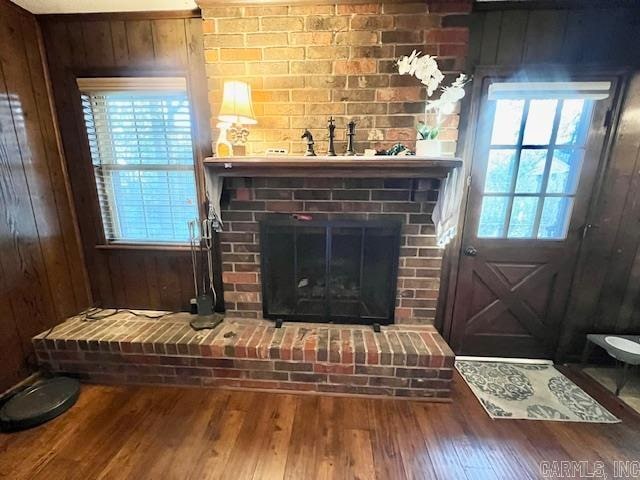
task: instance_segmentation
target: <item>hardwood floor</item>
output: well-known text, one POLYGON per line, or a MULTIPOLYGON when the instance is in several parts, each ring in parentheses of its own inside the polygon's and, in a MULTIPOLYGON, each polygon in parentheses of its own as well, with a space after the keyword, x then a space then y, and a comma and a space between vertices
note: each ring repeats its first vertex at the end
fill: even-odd
POLYGON ((602 389, 581 376, 571 375, 586 390, 624 421, 620 424, 608 425, 532 421, 490 420, 459 376, 455 380, 453 404, 440 404, 405 401, 311 396, 183 388, 84 386, 80 399, 73 409, 50 423, 28 431, 0 436, 0 477, 16 479, 202 479, 206 478, 261 479, 355 479, 401 479, 405 478, 470 479, 522 479, 541 478, 539 464, 543 461, 579 460, 591 462, 602 461, 611 478, 614 460, 638 460, 640 452, 640 422, 637 416, 602 389))

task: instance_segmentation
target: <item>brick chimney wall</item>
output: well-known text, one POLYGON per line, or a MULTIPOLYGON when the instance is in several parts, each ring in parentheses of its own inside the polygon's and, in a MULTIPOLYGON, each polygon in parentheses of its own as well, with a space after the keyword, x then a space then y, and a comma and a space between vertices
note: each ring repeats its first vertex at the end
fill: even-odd
MULTIPOLYGON (((471 12, 471 1, 438 0, 420 3, 400 3, 327 5, 203 7, 205 53, 214 140, 217 136, 216 117, 222 95, 222 85, 225 80, 235 79, 248 82, 252 86, 254 107, 259 124, 252 126, 246 153, 262 154, 266 148, 285 147, 292 153, 302 153, 306 147, 300 137, 305 127, 315 135, 317 153, 326 152, 326 123, 330 114, 336 118, 337 153, 345 151, 345 125, 352 118, 358 123, 356 147, 360 153, 366 148, 388 148, 399 142, 415 148, 415 123, 424 116, 425 89, 415 77, 397 74, 395 59, 415 49, 436 56, 448 82, 460 72, 464 64, 468 45, 468 28, 458 26, 457 17, 471 12)), ((458 114, 446 117, 440 136, 446 151, 455 152, 457 136, 458 114)))

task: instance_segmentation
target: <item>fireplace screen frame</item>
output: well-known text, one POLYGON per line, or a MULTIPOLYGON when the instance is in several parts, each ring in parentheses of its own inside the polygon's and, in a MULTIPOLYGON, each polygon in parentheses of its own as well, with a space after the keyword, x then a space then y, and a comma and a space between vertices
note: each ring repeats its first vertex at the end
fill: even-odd
MULTIPOLYGON (((270 319, 288 321, 333 323, 340 324, 388 325, 394 323, 397 292, 398 271, 400 254, 402 222, 396 219, 382 220, 356 220, 338 219, 326 220, 322 219, 300 220, 288 215, 273 214, 265 217, 259 221, 262 298, 263 318, 270 319), (366 229, 385 229, 391 232, 391 275, 387 303, 388 308, 385 317, 362 315, 362 308, 359 308, 358 315, 349 317, 332 315, 329 307, 331 298, 330 294, 329 281, 331 271, 333 230, 337 228, 360 228, 364 239, 366 229), (264 254, 269 247, 269 228, 279 226, 293 228, 295 238, 298 234, 298 229, 312 227, 324 229, 325 242, 324 263, 325 307, 322 315, 307 313, 279 314, 270 311, 268 291, 272 266, 269 261, 270 257, 264 254)), ((363 239, 360 246, 360 283, 358 287, 358 302, 362 304, 362 274, 364 267, 364 253, 365 243, 363 239)), ((298 275, 297 254, 294 254, 294 277, 293 286, 299 282, 298 275)), ((297 248, 297 243, 294 239, 294 248, 297 248)))

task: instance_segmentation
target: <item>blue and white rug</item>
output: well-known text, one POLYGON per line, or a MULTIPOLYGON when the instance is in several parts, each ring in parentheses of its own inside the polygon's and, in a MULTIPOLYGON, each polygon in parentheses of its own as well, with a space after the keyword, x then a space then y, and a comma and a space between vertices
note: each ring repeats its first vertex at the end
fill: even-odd
POLYGON ((491 418, 565 421, 595 423, 616 423, 620 421, 580 388, 572 382, 549 363, 518 363, 511 361, 472 360, 456 360, 455 366, 491 418))

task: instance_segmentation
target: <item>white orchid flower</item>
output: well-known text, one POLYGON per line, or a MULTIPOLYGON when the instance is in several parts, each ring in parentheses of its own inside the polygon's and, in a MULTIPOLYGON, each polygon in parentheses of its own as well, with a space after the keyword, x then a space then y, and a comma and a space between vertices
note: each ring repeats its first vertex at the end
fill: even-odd
POLYGON ((411 63, 408 58, 409 57, 405 56, 399 59, 397 63, 398 68, 398 72, 402 75, 409 73, 411 67, 411 63))
MULTIPOLYGON (((431 97, 444 79, 444 75, 440 70, 435 56, 426 55, 422 56, 420 52, 413 50, 410 56, 402 56, 397 60, 398 72, 403 75, 408 74, 415 76, 427 88, 427 98, 431 97)), ((428 111, 436 111, 438 118, 437 126, 427 127, 425 122, 420 122, 423 127, 418 127, 418 139, 433 139, 437 137, 441 121, 440 118, 441 114, 447 115, 454 112, 458 101, 462 99, 465 95, 464 87, 468 81, 468 77, 464 74, 460 74, 455 81, 448 86, 443 88, 440 98, 436 100, 427 100, 425 107, 425 117, 428 111)))
POLYGON ((398 70, 401 75, 407 74, 412 74, 415 70, 415 62, 419 57, 419 53, 414 49, 410 56, 402 56, 397 62, 398 70))

